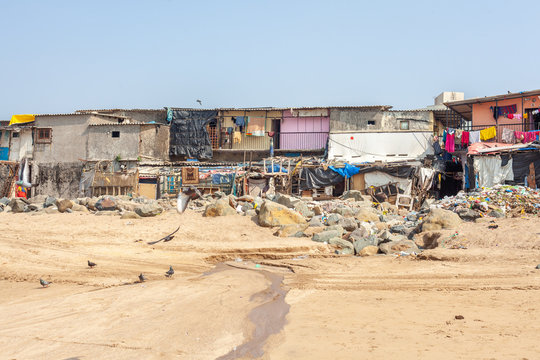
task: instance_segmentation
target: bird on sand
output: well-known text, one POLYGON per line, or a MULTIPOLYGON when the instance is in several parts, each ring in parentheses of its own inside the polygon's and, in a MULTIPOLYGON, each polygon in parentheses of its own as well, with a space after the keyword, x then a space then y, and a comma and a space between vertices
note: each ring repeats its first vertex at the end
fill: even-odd
POLYGON ((141 272, 140 275, 138 277, 140 282, 143 282, 147 280, 147 279, 141 272))
POLYGON ((174 275, 174 271, 171 265, 169 269, 165 274, 165 276, 169 278, 172 277, 173 273, 174 275))
POLYGON ((184 190, 179 193, 177 201, 177 210, 179 213, 183 213, 187 207, 188 204, 190 200, 194 200, 198 198, 202 197, 202 195, 198 189, 194 187, 188 187, 190 188, 184 190))
POLYGON ((173 235, 179 230, 180 226, 177 229, 168 235, 158 240, 146 243, 152 245, 157 243, 161 241, 167 242, 172 240, 175 236, 173 235))
POLYGON ((40 285, 41 283, 42 287, 48 287, 51 283, 51 282, 44 280, 40 278, 39 281, 40 279, 40 285))
POLYGON ((89 260, 87 262, 89 267, 92 268, 96 266, 97 266, 97 264, 89 260))

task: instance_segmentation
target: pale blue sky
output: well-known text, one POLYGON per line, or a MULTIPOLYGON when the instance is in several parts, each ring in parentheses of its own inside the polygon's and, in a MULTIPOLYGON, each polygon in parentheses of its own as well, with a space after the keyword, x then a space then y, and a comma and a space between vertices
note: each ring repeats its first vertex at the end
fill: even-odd
POLYGON ((540 4, 536 1, 448 1, 444 5, 434 1, 176 1, 172 0, 136 1, 0 1, 0 119, 9 119, 12 114, 72 112, 77 109, 128 108, 197 107, 196 99, 202 99, 204 107, 350 105, 391 105, 398 109, 416 108, 432 104, 433 98, 442 91, 464 91, 467 98, 540 88, 538 25, 540 4))

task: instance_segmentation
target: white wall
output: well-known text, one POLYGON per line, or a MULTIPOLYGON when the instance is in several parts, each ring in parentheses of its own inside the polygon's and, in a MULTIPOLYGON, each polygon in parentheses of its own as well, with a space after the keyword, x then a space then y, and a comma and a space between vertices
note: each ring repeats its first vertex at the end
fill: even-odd
POLYGON ((330 133, 329 149, 328 154, 330 160, 341 160, 354 163, 381 161, 391 162, 407 160, 417 160, 422 158, 428 154, 433 154, 432 141, 432 131, 420 132, 408 132, 400 131, 398 132, 350 132, 330 133))

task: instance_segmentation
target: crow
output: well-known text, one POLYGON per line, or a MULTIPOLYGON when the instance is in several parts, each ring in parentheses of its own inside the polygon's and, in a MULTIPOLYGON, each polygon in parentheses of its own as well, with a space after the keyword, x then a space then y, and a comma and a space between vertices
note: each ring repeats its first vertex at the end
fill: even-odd
POLYGON ((179 213, 183 213, 187 207, 188 204, 190 200, 193 200, 202 197, 202 195, 199 190, 193 187, 191 187, 187 189, 180 192, 177 200, 177 210, 179 213))
POLYGON ((179 230, 180 226, 177 229, 168 235, 158 240, 146 243, 152 245, 157 243, 161 241, 167 242, 172 240, 174 238, 174 234, 179 230))
POLYGON ((147 280, 147 279, 141 272, 140 275, 138 277, 140 282, 143 282, 147 280))
POLYGON ((174 275, 174 271, 171 265, 169 269, 165 274, 165 276, 169 278, 172 277, 173 273, 174 275))
POLYGON ((40 278, 40 283, 43 287, 47 287, 53 282, 46 281, 40 278))
POLYGON ((97 266, 97 264, 89 260, 87 262, 89 267, 92 268, 96 266, 97 266))

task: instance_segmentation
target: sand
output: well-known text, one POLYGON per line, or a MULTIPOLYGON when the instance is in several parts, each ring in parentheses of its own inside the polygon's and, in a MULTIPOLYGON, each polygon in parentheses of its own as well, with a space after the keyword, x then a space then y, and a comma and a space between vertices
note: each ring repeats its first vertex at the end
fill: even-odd
POLYGON ((443 232, 441 247, 425 252, 420 259, 412 257, 376 256, 363 258, 334 255, 331 247, 305 239, 273 237, 273 230, 260 227, 247 217, 204 218, 198 213, 188 211, 182 215, 170 212, 154 218, 123 220, 116 216, 98 216, 83 213, 39 215, 0 213, 0 339, 0 359, 197 359, 234 358, 293 359, 379 359, 383 358, 420 359, 536 359, 540 351, 540 271, 534 268, 540 261, 540 220, 536 218, 497 219, 498 229, 488 229, 489 223, 464 224, 455 237, 451 231, 443 232), (145 242, 159 239, 179 226, 180 230, 172 242, 150 245, 145 242), (171 280, 163 276, 170 264, 176 272, 171 280), (39 285, 39 277, 53 282, 47 289, 39 285), (141 271, 149 280, 143 283, 136 282, 141 271), (89 269, 86 260, 97 262, 97 268, 89 269), (219 271, 210 271, 223 262, 219 271))

